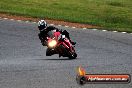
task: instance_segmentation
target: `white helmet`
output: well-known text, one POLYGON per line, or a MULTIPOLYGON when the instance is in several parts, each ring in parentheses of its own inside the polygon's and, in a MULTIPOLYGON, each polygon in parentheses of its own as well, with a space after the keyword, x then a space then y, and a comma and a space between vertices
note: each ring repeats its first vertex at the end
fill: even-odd
POLYGON ((45 20, 41 20, 38 22, 38 26, 39 30, 41 30, 47 27, 47 24, 45 20))

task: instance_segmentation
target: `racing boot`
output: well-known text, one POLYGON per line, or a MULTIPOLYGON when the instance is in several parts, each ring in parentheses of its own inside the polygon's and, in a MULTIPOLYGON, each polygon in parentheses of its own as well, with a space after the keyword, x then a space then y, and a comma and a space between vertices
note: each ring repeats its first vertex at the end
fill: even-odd
POLYGON ((75 46, 76 42, 71 42, 73 46, 74 44, 75 46))
POLYGON ((75 45, 77 43, 72 41, 71 40, 71 39, 69 39, 72 45, 75 45))

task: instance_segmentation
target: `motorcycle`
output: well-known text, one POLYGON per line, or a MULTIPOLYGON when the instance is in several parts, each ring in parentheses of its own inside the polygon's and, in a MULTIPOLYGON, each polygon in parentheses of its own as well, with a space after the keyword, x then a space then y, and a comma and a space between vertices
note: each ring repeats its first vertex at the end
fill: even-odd
POLYGON ((69 59, 75 59, 77 56, 77 52, 76 54, 74 47, 76 47, 72 45, 68 38, 64 35, 63 35, 59 32, 54 32, 52 37, 47 37, 47 45, 46 56, 50 56, 55 54, 59 54, 59 57, 63 56, 64 57, 69 57, 69 59))

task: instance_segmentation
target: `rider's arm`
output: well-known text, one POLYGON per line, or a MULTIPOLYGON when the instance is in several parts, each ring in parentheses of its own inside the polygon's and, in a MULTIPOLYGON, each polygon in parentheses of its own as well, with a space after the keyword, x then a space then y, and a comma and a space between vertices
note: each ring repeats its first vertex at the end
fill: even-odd
POLYGON ((56 29, 55 28, 54 26, 53 26, 49 26, 45 29, 49 31, 56 29))

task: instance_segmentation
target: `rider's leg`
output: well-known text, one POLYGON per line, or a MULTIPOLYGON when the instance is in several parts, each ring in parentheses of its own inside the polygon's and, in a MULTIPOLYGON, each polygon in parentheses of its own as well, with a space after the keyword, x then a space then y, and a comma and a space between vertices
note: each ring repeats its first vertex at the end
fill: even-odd
POLYGON ((70 42, 74 45, 77 43, 75 42, 73 42, 70 37, 68 32, 65 30, 61 33, 63 34, 68 38, 70 42))

